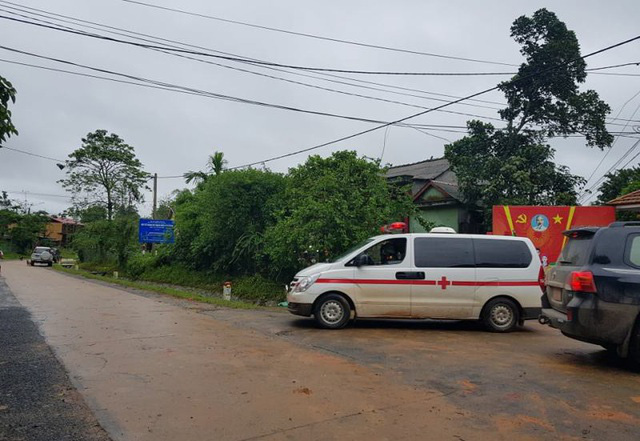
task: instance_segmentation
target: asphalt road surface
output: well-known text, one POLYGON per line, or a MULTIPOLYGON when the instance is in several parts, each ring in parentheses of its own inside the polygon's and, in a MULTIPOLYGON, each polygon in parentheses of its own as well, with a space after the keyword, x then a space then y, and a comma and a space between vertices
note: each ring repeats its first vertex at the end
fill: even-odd
POLYGON ((223 309, 132 290, 124 290, 16 262, 4 262, 2 272, 19 303, 27 309, 99 422, 114 440, 380 440, 421 439, 448 440, 640 440, 640 375, 599 347, 574 341, 530 321, 522 331, 506 334, 487 333, 477 323, 418 321, 361 321, 339 332, 316 329, 311 320, 297 318, 281 311, 247 311, 223 309))
POLYGON ((76 441, 108 441, 109 437, 100 426, 90 410, 71 383, 62 364, 58 361, 39 333, 27 310, 18 303, 7 287, 4 281, 0 277, 0 440, 76 441))

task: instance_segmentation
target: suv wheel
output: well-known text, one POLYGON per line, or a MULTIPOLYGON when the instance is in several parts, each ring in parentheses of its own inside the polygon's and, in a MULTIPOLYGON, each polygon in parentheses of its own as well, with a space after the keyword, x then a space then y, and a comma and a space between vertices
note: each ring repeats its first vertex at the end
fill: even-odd
POLYGON ((636 322, 636 323, 632 332, 630 343, 629 352, 629 357, 631 361, 635 364, 635 366, 640 368, 640 316, 636 322))
POLYGON ((321 298, 316 305, 314 311, 314 317, 316 321, 321 327, 329 329, 338 329, 344 327, 349 321, 351 313, 351 309, 346 299, 342 296, 338 294, 330 294, 321 298))
POLYGON ((510 332, 516 327, 520 319, 519 310, 517 306, 512 300, 504 298, 498 298, 491 301, 485 306, 482 319, 484 323, 491 332, 510 332))

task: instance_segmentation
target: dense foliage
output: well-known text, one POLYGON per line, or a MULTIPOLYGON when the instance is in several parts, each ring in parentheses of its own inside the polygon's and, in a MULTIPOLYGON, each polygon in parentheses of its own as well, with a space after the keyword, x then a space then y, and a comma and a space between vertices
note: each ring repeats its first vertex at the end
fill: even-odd
POLYGON ((623 169, 609 173, 604 176, 605 179, 599 188, 600 193, 597 200, 598 204, 605 204, 609 201, 640 188, 640 166, 639 166, 628 169, 623 169))
POLYGON ((49 219, 47 214, 43 212, 29 213, 31 212, 21 212, 17 207, 7 208, 0 207, 0 241, 4 242, 4 251, 10 250, 23 255, 30 254, 33 248, 38 244, 47 245, 49 244, 41 238, 45 237, 46 224, 49 219))
POLYGON ((263 237, 265 230, 275 222, 274 212, 281 203, 286 181, 284 176, 273 172, 250 169, 246 170, 227 171, 208 179, 193 192, 184 191, 175 200, 176 241, 174 252, 176 259, 189 267, 227 273, 251 273, 264 271, 266 266, 262 256, 263 237))
POLYGON ((486 220, 490 219, 491 206, 498 204, 576 204, 577 188, 584 184, 584 180, 571 174, 568 168, 554 164, 554 151, 546 142, 547 137, 579 133, 585 136, 587 145, 602 148, 609 146, 613 138, 605 128, 605 118, 610 109, 592 89, 580 93, 578 85, 586 80, 586 63, 580 57, 580 48, 575 34, 550 11, 541 8, 530 17, 522 16, 516 20, 511 28, 511 35, 521 46, 521 52, 525 59, 515 77, 499 85, 507 100, 507 107, 499 112, 507 126, 501 129, 475 120, 468 123, 468 136, 445 147, 445 153, 459 179, 460 188, 468 201, 484 209, 486 220))
POLYGON ((413 204, 407 194, 396 188, 388 185, 378 162, 356 157, 356 152, 340 151, 327 158, 312 156, 304 164, 290 170, 283 204, 276 213, 277 222, 265 234, 265 252, 275 268, 288 274, 315 261, 324 261, 336 256, 355 244, 379 232, 379 228, 390 221, 401 220, 413 211, 413 204))
POLYGON ((130 258, 139 252, 140 248, 138 241, 138 216, 133 213, 118 213, 112 221, 104 220, 99 220, 88 223, 78 232, 74 235, 72 245, 82 262, 97 262, 103 264, 112 264, 120 268, 125 268, 130 258))

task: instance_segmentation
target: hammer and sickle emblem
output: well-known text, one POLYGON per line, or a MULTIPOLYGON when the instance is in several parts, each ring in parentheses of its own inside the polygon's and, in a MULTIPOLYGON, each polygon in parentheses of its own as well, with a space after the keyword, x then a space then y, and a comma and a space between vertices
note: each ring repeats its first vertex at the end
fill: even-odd
POLYGON ((517 218, 516 223, 522 224, 526 224, 527 222, 527 216, 524 214, 519 214, 517 218))

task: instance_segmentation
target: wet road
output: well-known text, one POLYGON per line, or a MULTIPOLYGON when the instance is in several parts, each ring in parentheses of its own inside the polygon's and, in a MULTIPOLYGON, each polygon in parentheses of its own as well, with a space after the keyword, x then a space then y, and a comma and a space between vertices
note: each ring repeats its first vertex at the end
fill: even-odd
POLYGON ((137 293, 63 275, 44 268, 32 268, 16 263, 3 263, 3 275, 19 301, 26 306, 103 426, 114 439, 131 440, 364 439, 512 440, 547 439, 639 440, 640 436, 640 376, 597 347, 567 339, 553 330, 530 322, 522 331, 505 335, 488 333, 474 323, 452 323, 417 321, 358 321, 354 326, 338 331, 317 330, 310 320, 296 318, 285 312, 226 310, 146 293, 137 293))

